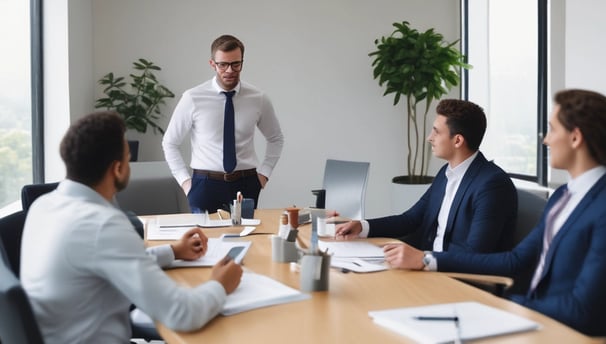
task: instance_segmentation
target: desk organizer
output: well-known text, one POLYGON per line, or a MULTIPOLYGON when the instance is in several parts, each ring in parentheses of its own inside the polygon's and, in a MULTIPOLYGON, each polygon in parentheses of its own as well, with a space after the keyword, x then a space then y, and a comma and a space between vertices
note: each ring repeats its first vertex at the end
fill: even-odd
POLYGON ((279 236, 275 235, 271 237, 272 245, 272 260, 276 262, 297 262, 299 258, 299 254, 298 250, 294 241, 292 242, 286 240, 279 236))
POLYGON ((331 255, 320 253, 315 255, 307 254, 302 256, 300 266, 300 288, 302 292, 325 291, 329 289, 329 276, 331 260, 331 255))

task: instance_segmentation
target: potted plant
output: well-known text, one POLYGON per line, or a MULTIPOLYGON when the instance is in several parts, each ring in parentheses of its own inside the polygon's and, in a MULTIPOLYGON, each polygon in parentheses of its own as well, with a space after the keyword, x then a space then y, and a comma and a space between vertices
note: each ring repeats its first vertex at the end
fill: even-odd
POLYGON ((464 56, 454 48, 458 41, 449 44, 443 40, 443 36, 431 29, 421 33, 417 30, 410 27, 407 21, 401 23, 393 23, 395 29, 390 36, 374 40, 377 50, 369 53, 369 57, 375 57, 372 63, 374 78, 378 80, 380 86, 386 85, 386 89, 383 95, 394 94, 394 106, 398 104, 403 96, 406 100, 407 121, 408 133, 407 137, 407 160, 408 166, 407 175, 394 177, 392 182, 402 184, 415 184, 430 183, 434 178, 427 175, 430 155, 430 147, 427 142, 427 119, 432 101, 437 100, 460 82, 460 68, 471 68, 464 61, 464 56), (418 111, 418 106, 423 106, 422 111, 418 111))
MULTIPOLYGON (((124 119, 127 129, 131 129, 144 134, 150 126, 155 133, 159 132, 164 134, 164 130, 159 125, 157 121, 162 117, 160 106, 165 104, 165 99, 174 97, 173 92, 159 82, 154 73, 162 69, 151 61, 141 58, 133 63, 133 68, 139 72, 129 75, 131 79, 128 84, 124 77, 115 77, 112 72, 108 73, 97 82, 104 87, 103 92, 105 96, 96 100, 95 108, 103 108, 118 112, 124 119)), ((131 160, 136 162, 138 153, 138 141, 129 141, 131 148, 131 160)))

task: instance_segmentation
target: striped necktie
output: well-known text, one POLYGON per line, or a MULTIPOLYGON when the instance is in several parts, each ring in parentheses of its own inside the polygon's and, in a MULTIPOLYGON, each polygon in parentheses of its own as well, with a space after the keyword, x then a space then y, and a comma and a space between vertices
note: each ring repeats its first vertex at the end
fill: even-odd
POLYGON ((571 195, 567 187, 563 190, 563 194, 553 207, 549 211, 546 219, 543 240, 543 248, 537 268, 531 282, 530 291, 534 291, 538 284, 542 276, 545 264, 545 260, 551 243, 555 235, 555 231, 554 224, 555 220, 564 208, 570 199, 571 195))

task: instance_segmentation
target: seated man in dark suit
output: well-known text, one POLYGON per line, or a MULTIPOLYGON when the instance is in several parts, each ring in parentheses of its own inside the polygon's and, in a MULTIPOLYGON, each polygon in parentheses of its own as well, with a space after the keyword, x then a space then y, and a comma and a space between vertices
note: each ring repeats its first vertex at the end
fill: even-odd
POLYGON ((572 180, 557 189, 549 200, 540 221, 530 234, 510 252, 487 254, 470 254, 462 252, 423 252, 406 245, 401 245, 402 255, 385 257, 391 265, 407 269, 423 269, 430 256, 435 256, 438 270, 514 276, 529 266, 534 267, 534 276, 526 295, 510 295, 511 300, 547 315, 588 335, 606 336, 606 298, 604 294, 606 285, 606 97, 598 93, 584 90, 565 90, 556 94, 554 111, 549 123, 550 131, 543 141, 550 149, 550 163, 553 168, 566 169, 572 180))
MULTIPOLYGON (((506 250, 511 243, 517 210, 517 195, 511 179, 501 168, 486 160, 479 148, 486 129, 486 118, 482 108, 471 102, 453 99, 447 99, 440 102, 437 107, 437 115, 428 140, 435 156, 448 161, 439 171, 430 187, 414 206, 402 214, 363 221, 353 221, 337 226, 335 233, 337 239, 352 239, 358 237, 384 237, 403 238, 406 242, 422 250, 476 252, 492 252, 506 250)), ((396 251, 400 249, 398 246, 391 248, 396 251)))

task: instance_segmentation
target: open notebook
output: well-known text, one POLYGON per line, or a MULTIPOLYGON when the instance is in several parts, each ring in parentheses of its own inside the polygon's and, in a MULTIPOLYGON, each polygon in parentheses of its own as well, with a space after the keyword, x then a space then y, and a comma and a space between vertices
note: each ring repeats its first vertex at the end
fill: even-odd
POLYGON ((370 311, 369 315, 376 323, 421 343, 449 343, 482 338, 538 329, 538 324, 521 316, 476 302, 461 302, 459 303, 441 304, 418 307, 411 307, 374 311, 370 311), (457 317, 459 322, 444 320, 419 320, 418 317, 457 317))
POLYGON ((220 314, 227 316, 254 309, 264 307, 280 304, 309 299, 311 295, 303 293, 298 290, 287 286, 269 277, 248 271, 244 271, 239 287, 233 293, 227 296, 227 300, 220 314))

